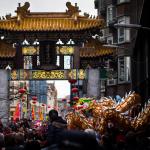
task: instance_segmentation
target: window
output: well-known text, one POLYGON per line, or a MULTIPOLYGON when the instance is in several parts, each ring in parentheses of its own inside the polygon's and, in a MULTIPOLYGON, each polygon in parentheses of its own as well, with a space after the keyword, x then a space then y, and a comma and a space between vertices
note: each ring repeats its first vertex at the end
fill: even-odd
POLYGON ((107 44, 111 44, 109 45, 113 44, 113 36, 109 36, 108 38, 107 36, 107 44))
POLYGON ((118 4, 128 2, 130 2, 130 0, 118 0, 118 4))
MULTIPOLYGON (((130 42, 130 29, 129 28, 119 27, 118 30, 118 43, 130 42)), ((121 16, 118 20, 118 24, 129 24, 130 22, 130 17, 124 16, 122 18, 121 16)))
POLYGON ((61 69, 72 69, 73 67, 73 61, 74 47, 70 46, 60 46, 62 47, 57 46, 56 48, 57 54, 57 61, 56 62, 57 66, 61 67, 61 69), (63 63, 63 64, 60 63, 64 62, 63 63))
POLYGON ((105 80, 101 80, 100 84, 101 90, 104 90, 105 92, 105 85, 106 87, 105 83, 106 81, 105 80))
POLYGON ((109 5, 107 8, 107 25, 111 22, 113 22, 116 16, 116 7, 112 5, 109 5))
POLYGON ((69 56, 65 55, 67 56, 64 56, 64 69, 71 69, 72 68, 71 64, 72 66, 72 57, 68 55, 69 56))
POLYGON ((24 57, 24 69, 34 69, 32 68, 36 67, 40 65, 39 56, 39 47, 35 46, 26 46, 22 47, 22 53, 24 57))
POLYGON ((130 68, 131 64, 131 58, 128 56, 124 57, 119 57, 118 60, 118 83, 127 82, 131 80, 131 78, 130 74, 131 70, 130 71, 131 67, 130 68))
POLYGON ((24 69, 32 69, 32 57, 30 56, 24 56, 24 69))

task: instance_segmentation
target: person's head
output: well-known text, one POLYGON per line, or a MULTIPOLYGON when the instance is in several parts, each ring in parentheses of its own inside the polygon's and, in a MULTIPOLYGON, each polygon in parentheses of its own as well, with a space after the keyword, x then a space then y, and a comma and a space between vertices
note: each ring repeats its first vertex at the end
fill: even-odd
POLYGON ((49 111, 49 117, 50 121, 55 121, 58 117, 58 112, 55 110, 53 109, 49 111))

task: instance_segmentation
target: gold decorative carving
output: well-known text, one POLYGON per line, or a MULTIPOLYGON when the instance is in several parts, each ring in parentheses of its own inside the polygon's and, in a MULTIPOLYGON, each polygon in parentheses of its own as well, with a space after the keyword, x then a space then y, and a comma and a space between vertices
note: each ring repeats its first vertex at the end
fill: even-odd
POLYGON ((17 10, 15 11, 17 14, 17 19, 19 22, 21 18, 27 15, 30 11, 27 9, 30 7, 30 3, 29 2, 25 2, 23 6, 20 6, 20 3, 19 6, 18 5, 17 10))
POLYGON ((64 71, 33 71, 32 74, 32 79, 65 79, 65 76, 64 71))
POLYGON ((36 46, 24 46, 23 48, 22 46, 22 51, 23 55, 35 55, 39 54, 39 46, 34 47, 36 46))
POLYGON ((81 12, 79 9, 79 7, 77 7, 77 3, 74 7, 71 3, 72 2, 67 2, 66 5, 68 9, 66 12, 70 15, 72 16, 76 15, 74 16, 79 16, 79 12, 81 12))
POLYGON ((86 78, 86 71, 82 69, 80 69, 78 73, 78 78, 81 79, 81 80, 86 78))
POLYGON ((13 70, 11 73, 11 80, 17 80, 17 75, 18 75, 16 70, 13 70))
POLYGON ((70 70, 55 70, 51 71, 35 70, 26 70, 22 69, 24 70, 12 70, 10 74, 10 79, 13 80, 46 80, 51 79, 49 80, 54 79, 58 80, 57 79, 63 80, 74 79, 78 79, 82 80, 85 79, 86 75, 86 71, 81 69, 77 70, 76 69, 70 70))
POLYGON ((67 55, 68 54, 69 55, 74 53, 74 47, 70 46, 57 46, 56 48, 57 54, 62 54, 67 55))

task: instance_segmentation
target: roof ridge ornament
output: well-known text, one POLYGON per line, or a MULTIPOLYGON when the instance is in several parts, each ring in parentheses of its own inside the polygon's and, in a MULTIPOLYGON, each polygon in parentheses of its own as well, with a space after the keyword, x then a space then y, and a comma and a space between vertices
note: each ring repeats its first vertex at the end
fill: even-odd
POLYGON ((6 14, 6 16, 5 16, 7 20, 11 19, 11 14, 6 14))
POLYGON ((22 17, 24 17, 31 11, 27 9, 30 7, 30 3, 29 2, 25 2, 23 6, 20 5, 22 4, 18 3, 18 6, 16 11, 15 11, 17 14, 17 20, 20 21, 22 17))
POLYGON ((68 14, 76 19, 77 19, 78 15, 79 17, 79 12, 80 12, 82 11, 78 9, 80 8, 78 7, 76 2, 74 7, 71 3, 72 2, 67 2, 66 5, 68 9, 68 10, 65 11, 68 13, 68 14))

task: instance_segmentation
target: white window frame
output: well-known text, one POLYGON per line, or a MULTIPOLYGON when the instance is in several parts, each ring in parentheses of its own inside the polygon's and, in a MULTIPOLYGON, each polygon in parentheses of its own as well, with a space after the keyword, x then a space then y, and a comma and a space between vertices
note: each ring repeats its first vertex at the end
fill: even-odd
POLYGON ((131 57, 129 56, 125 56, 123 57, 119 57, 118 60, 118 83, 130 82, 131 80, 131 57))
POLYGON ((113 36, 108 36, 107 39, 107 44, 111 44, 109 45, 113 44, 113 36))
POLYGON ((117 0, 117 4, 126 3, 126 2, 130 2, 130 0, 117 0))
MULTIPOLYGON (((122 27, 118 27, 118 43, 120 44, 121 43, 130 42, 130 29, 128 28, 122 27)), ((130 24, 130 17, 128 16, 121 16, 123 17, 119 17, 118 20, 118 24, 130 24)))
POLYGON ((109 23, 113 21, 116 16, 116 7, 113 5, 108 5, 107 8, 107 27, 109 23))

